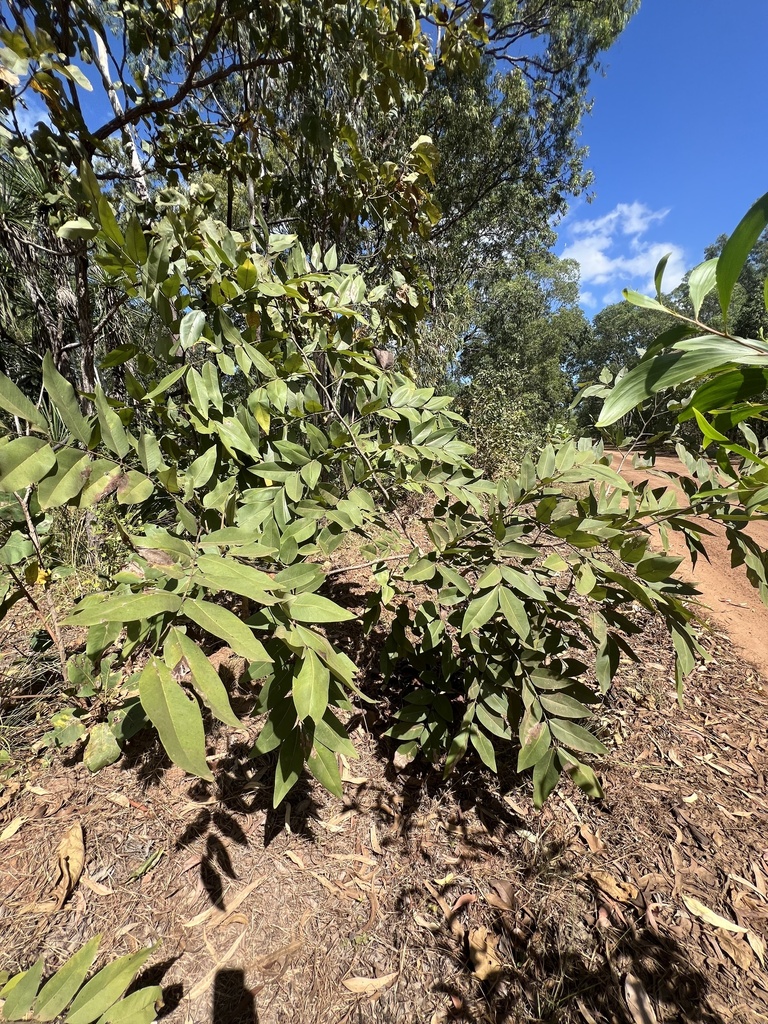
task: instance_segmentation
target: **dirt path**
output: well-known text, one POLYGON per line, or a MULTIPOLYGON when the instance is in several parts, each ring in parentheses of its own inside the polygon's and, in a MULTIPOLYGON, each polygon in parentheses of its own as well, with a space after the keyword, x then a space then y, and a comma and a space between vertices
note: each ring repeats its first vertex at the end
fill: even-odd
MULTIPOLYGON (((762 602, 757 591, 748 581, 743 567, 731 568, 731 557, 724 531, 716 524, 706 524, 714 535, 705 539, 709 560, 700 557, 693 568, 683 537, 673 533, 670 537, 670 553, 684 559, 679 570, 684 578, 698 586, 712 623, 727 633, 735 649, 750 663, 756 667, 764 678, 768 678, 768 609, 762 602)), ((627 459, 621 470, 623 476, 634 485, 655 475, 647 470, 633 468, 627 459)), ((768 547, 768 522, 754 522, 748 528, 749 535, 763 547, 768 547)), ((686 473, 682 463, 675 457, 658 457, 655 468, 664 472, 686 473)), ((617 452, 614 456, 614 468, 619 464, 619 457, 617 452)))

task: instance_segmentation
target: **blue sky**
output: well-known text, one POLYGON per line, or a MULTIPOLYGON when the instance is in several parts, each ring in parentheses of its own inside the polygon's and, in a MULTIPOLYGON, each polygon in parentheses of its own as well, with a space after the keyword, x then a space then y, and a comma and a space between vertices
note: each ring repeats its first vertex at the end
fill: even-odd
POLYGON ((593 81, 594 112, 583 122, 582 143, 589 148, 588 164, 595 176, 594 201, 576 200, 559 227, 558 254, 576 258, 581 266, 583 308, 590 315, 621 297, 623 286, 651 292, 653 271, 660 255, 672 251, 664 288, 673 288, 685 271, 703 260, 703 248, 722 233, 730 233, 751 204, 768 189, 768 51, 768 0, 642 0, 641 9, 605 58, 606 76, 593 81))

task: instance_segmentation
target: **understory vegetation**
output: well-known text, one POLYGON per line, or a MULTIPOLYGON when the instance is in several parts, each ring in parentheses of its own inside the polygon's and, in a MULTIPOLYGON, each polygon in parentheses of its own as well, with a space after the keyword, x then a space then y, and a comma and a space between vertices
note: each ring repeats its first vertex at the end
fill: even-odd
MULTIPOLYGON (((712 528, 724 529, 734 561, 766 598, 768 560, 744 527, 768 510, 768 467, 762 425, 768 381, 764 277, 768 197, 763 197, 673 295, 664 296, 662 260, 653 298, 632 292, 589 324, 579 307, 576 265, 552 257, 553 224, 590 181, 576 137, 592 73, 637 6, 635 1, 352 4, 208 0, 175 6, 160 2, 50 5, 23 0, 0 13, 0 612, 12 628, 34 620, 32 649, 12 657, 6 684, 18 688, 19 664, 45 663, 25 684, 48 687, 46 741, 100 771, 153 729, 171 762, 203 781, 217 780, 207 747, 214 732, 259 722, 250 758, 270 766, 276 808, 308 773, 337 798, 342 796, 342 764, 356 756, 348 721, 387 694, 386 736, 395 759, 452 775, 472 760, 495 772, 500 750, 513 749, 517 773, 529 773, 538 809, 565 775, 592 798, 603 794, 594 762, 608 752, 596 710, 649 615, 662 627, 674 652, 677 693, 705 653, 692 587, 667 549, 671 533, 682 535, 694 565, 712 528), (629 484, 615 466, 613 446, 651 462, 661 445, 674 446, 685 470, 673 483, 629 484), (237 702, 213 655, 225 648, 243 662, 237 702), (364 615, 349 610, 346 583, 362 570, 366 583, 364 615), (359 671, 376 629, 383 633, 374 674, 359 671)), ((154 1020, 155 988, 123 997, 142 957, 108 966, 111 1003, 93 999, 99 974, 76 995, 97 955, 93 941, 40 990, 43 961, 4 988, 6 1019, 51 1019, 71 1003, 69 1022, 154 1020)))

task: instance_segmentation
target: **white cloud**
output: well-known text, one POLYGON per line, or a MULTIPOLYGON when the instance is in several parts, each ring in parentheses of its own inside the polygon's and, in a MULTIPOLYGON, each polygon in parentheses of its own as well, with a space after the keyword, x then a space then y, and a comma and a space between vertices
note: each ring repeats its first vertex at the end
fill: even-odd
MULTIPOLYGON (((664 277, 664 290, 670 290, 678 285, 686 270, 685 253, 681 246, 669 241, 657 241, 644 237, 652 228, 658 228, 670 211, 666 209, 654 211, 642 203, 636 201, 631 203, 620 203, 610 212, 599 218, 578 220, 567 225, 565 232, 568 241, 561 255, 579 262, 582 285, 610 285, 603 297, 603 303, 619 301, 623 287, 630 287, 645 292, 653 292, 653 275, 658 262, 665 254, 670 253, 664 277)), ((584 306, 596 306, 594 292, 588 288, 580 297, 584 306)))
MULTIPOLYGON (((23 133, 28 134, 34 130, 38 122, 42 121, 49 123, 47 107, 35 94, 28 93, 24 99, 24 103, 18 103, 15 109, 16 117, 19 127, 23 133)), ((7 119, 11 124, 11 118, 7 119)))

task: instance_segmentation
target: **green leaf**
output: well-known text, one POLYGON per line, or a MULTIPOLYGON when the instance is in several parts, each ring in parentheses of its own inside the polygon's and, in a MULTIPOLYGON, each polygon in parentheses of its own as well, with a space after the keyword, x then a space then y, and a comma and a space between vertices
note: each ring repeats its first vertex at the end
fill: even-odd
POLYGON ((517 771, 520 772, 536 764, 545 756, 551 745, 551 734, 548 725, 544 722, 539 722, 532 725, 526 735, 525 740, 518 756, 517 771))
POLYGON ((122 999, 114 1005, 99 1019, 98 1024, 152 1024, 157 1018, 156 1006, 162 998, 162 989, 159 985, 143 987, 122 999))
POLYGON ((0 491, 9 492, 24 491, 28 487, 40 481, 52 469, 56 462, 56 456, 51 446, 41 439, 30 436, 21 436, 0 447, 0 491))
POLYGON ((334 244, 326 251, 324 258, 324 263, 327 270, 331 272, 335 271, 338 265, 338 261, 336 245, 334 244))
POLYGON ((757 200, 740 222, 726 243, 717 261, 716 275, 718 294, 723 315, 726 321, 732 292, 750 252, 768 224, 768 193, 757 200))
POLYGON ((81 492, 89 478, 91 463, 89 456, 76 449, 67 448, 58 452, 56 458, 56 472, 45 477, 38 486, 38 499, 42 510, 63 506, 81 492))
POLYGON ((695 408, 704 413, 725 409, 734 404, 751 398, 768 389, 768 370, 749 367, 742 367, 737 369, 725 371, 700 386, 693 395, 689 404, 679 415, 678 420, 682 422, 693 417, 695 408))
POLYGON ((498 586, 470 601, 463 617, 460 635, 465 636, 474 629, 480 628, 488 622, 498 610, 499 604, 499 587, 498 586))
POLYGON ((495 773, 497 772, 497 767, 494 748, 492 742, 484 732, 475 725, 472 725, 470 732, 470 742, 478 754, 485 765, 495 773))
POLYGON ((33 555, 35 551, 34 544, 18 530, 14 530, 11 534, 4 546, 0 550, 0 565, 16 565, 33 555))
POLYGON ((109 459, 97 459, 91 461, 88 479, 80 495, 79 502, 79 508, 86 508, 96 503, 115 490, 122 475, 122 469, 120 465, 109 459))
POLYGON ((201 455, 196 458, 185 471, 192 483, 193 488, 197 488, 205 486, 209 481, 214 471, 216 465, 218 449, 215 444, 210 447, 201 455))
POLYGON ((303 720, 309 718, 316 722, 321 721, 325 714, 328 704, 330 675, 328 669, 311 649, 306 647, 294 674, 292 690, 294 702, 299 718, 303 720))
POLYGON ((666 308, 660 301, 646 296, 636 291, 629 289, 623 289, 623 295, 625 300, 638 307, 647 308, 665 312, 669 312, 666 308))
POLYGON ((66 239, 93 239, 99 232, 99 228, 84 217, 79 217, 67 222, 58 229, 56 233, 58 237, 66 239))
POLYGON ((164 465, 163 456, 157 438, 154 433, 146 432, 142 427, 137 444, 137 453, 141 462, 142 466, 147 473, 153 473, 164 465))
POLYGON ((272 663, 272 660, 261 643, 254 635, 249 627, 239 618, 230 611, 220 606, 202 599, 187 600, 184 604, 180 612, 209 633, 226 641, 238 654, 247 659, 259 662, 272 663))
POLYGON ((299 780, 304 766, 304 757, 302 749, 300 731, 296 727, 286 738, 280 746, 276 770, 273 797, 273 807, 277 807, 299 780))
POLYGON ((663 276, 669 259, 672 254, 671 252, 664 255, 658 262, 654 275, 654 284, 658 301, 661 301, 663 276))
POLYGON ((333 795, 340 799, 343 794, 342 781, 336 757, 334 753, 320 743, 316 742, 311 753, 307 759, 307 766, 310 772, 325 789, 333 795))
POLYGON ((329 708, 322 720, 315 723, 314 729, 315 739, 334 752, 344 755, 349 758, 356 758, 358 754, 344 727, 329 708))
POLYGON ((147 500, 154 493, 154 485, 151 479, 139 471, 131 470, 120 477, 116 490, 117 503, 126 505, 139 504, 147 500))
POLYGON ((52 1021, 64 1011, 84 981, 96 957, 101 937, 98 934, 66 961, 66 962, 43 987, 35 1002, 33 1011, 35 1021, 52 1021))
POLYGON ((89 445, 92 433, 92 428, 88 421, 83 415, 73 387, 55 367, 51 353, 47 351, 43 360, 43 382, 45 390, 67 428, 75 438, 85 445, 89 445))
POLYGON ((152 401, 164 394, 175 384, 180 380, 189 369, 188 365, 183 365, 170 372, 150 391, 144 397, 145 401, 152 401))
POLYGON ((142 265, 146 262, 148 253, 145 237, 139 221, 135 213, 131 213, 126 230, 126 251, 131 260, 137 265, 142 265))
POLYGON ((111 205, 103 195, 98 198, 98 214, 101 224, 103 235, 121 249, 125 247, 125 239, 120 228, 111 205))
POLYGON ((231 557, 210 555, 199 556, 197 563, 198 567, 205 575, 207 581, 216 584, 220 589, 246 597, 260 604, 272 604, 275 599, 268 591, 275 589, 275 583, 269 575, 253 567, 244 564, 231 557))
POLYGON ((122 458, 130 451, 131 445, 117 412, 111 407, 101 386, 97 384, 95 388, 95 402, 101 433, 102 442, 112 452, 122 458))
POLYGON ((659 582, 668 578, 673 574, 682 561, 682 558, 658 555, 651 555, 642 559, 635 567, 638 576, 647 582, 659 582))
POLYGON ((83 760, 86 766, 91 772, 95 773, 117 761, 121 755, 122 751, 109 725, 105 723, 98 723, 90 729, 88 741, 83 756, 83 760))
POLYGON ((66 1019, 66 1024, 90 1024, 97 1019, 122 996, 134 979, 138 972, 153 952, 155 947, 151 947, 136 951, 109 964, 100 971, 81 989, 73 1003, 66 1019))
POLYGON ((502 587, 499 592, 499 605, 502 613, 508 623, 523 640, 527 639, 530 634, 530 625, 523 602, 507 588, 502 587))
POLYGON ((7 996, 2 1011, 4 1019, 8 1021, 19 1021, 27 1015, 37 994, 44 967, 44 961, 42 956, 19 980, 7 996))
POLYGON ((107 597, 101 595, 95 600, 87 600, 79 606, 64 620, 64 624, 82 626, 96 625, 105 622, 124 622, 155 618, 160 615, 178 612, 181 607, 181 597, 161 590, 128 595, 123 594, 107 597))
POLYGON ((675 386, 703 375, 712 373, 732 363, 768 363, 768 346, 764 352, 755 348, 758 342, 750 342, 749 346, 730 339, 713 339, 710 335, 677 343, 675 349, 643 360, 620 380, 604 403, 597 426, 604 427, 613 423, 658 391, 675 386))
POLYGON ((555 758, 555 751, 550 748, 540 760, 535 763, 533 773, 534 805, 537 809, 541 809, 549 796, 555 788, 560 778, 560 770, 555 758))
POLYGON ((558 760, 573 782, 589 796, 595 799, 603 798, 603 790, 593 769, 577 760, 560 748, 557 752, 558 760))
POLYGON ((42 427, 46 427, 46 420, 41 412, 5 374, 0 373, 0 411, 16 416, 28 422, 42 427))
POLYGON ((291 599, 287 606, 288 613, 292 619, 299 622, 314 623, 343 622, 356 618, 355 614, 342 608, 331 600, 314 593, 303 593, 291 599))
POLYGON ((519 570, 509 566, 504 566, 502 572, 505 582, 524 595, 538 601, 546 603, 548 600, 546 593, 538 583, 535 577, 532 573, 519 570))
POLYGON ((182 349, 186 351, 197 343, 201 336, 206 323, 206 319, 204 311, 200 310, 192 310, 184 315, 181 320, 179 330, 179 338, 182 349))
POLYGON ((577 719, 591 717, 592 713, 584 704, 574 698, 562 693, 554 693, 550 694, 540 694, 539 698, 542 705, 548 712, 562 718, 577 719))
POLYGON ((603 756, 608 752, 606 747, 590 732, 572 722, 552 719, 550 725, 553 735, 564 744, 572 749, 603 756))
POLYGON ((166 662, 170 653, 173 664, 168 667, 175 669, 183 657, 186 661, 191 675, 191 681, 195 690, 217 719, 235 728, 242 728, 242 724, 232 709, 227 691, 219 675, 198 645, 179 629, 173 626, 165 643, 166 662))
POLYGON ((694 316, 698 318, 702 303, 707 294, 716 286, 716 270, 718 259, 714 258, 703 262, 693 269, 690 274, 688 283, 690 297, 694 310, 694 316))
POLYGON ((203 723, 199 707, 194 698, 188 697, 183 689, 172 677, 170 669, 154 655, 147 663, 139 679, 139 697, 146 714, 157 730, 164 748, 173 762, 188 772, 211 782, 214 778, 205 760, 205 739, 203 723))

